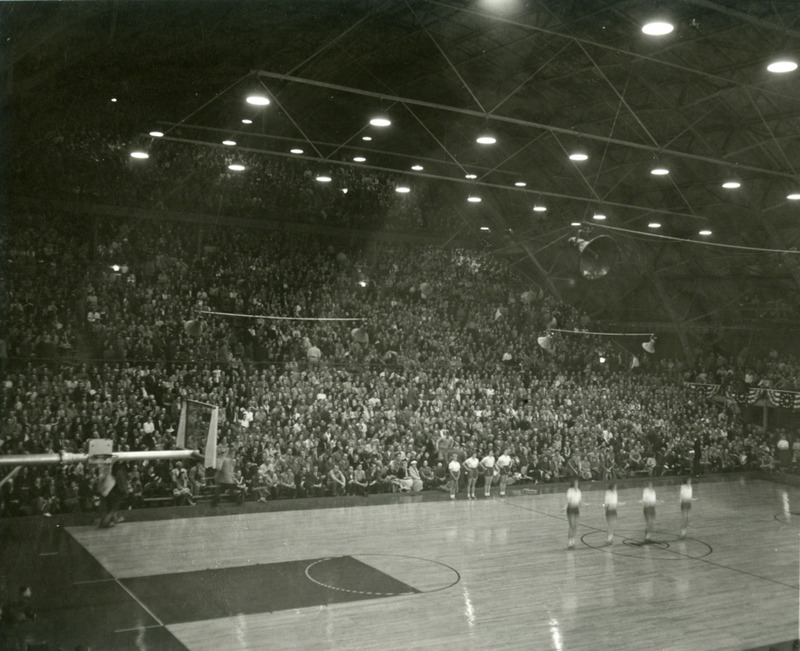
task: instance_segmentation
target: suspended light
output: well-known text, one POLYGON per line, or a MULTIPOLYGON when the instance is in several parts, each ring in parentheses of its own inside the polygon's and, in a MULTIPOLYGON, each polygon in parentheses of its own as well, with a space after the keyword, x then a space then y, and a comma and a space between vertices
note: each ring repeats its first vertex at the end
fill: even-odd
POLYGON ((648 224, 648 228, 654 229, 658 229, 661 228, 661 224, 658 222, 651 222, 648 224))
POLYGON ((362 140, 365 141, 371 141, 372 139, 372 137, 368 136, 362 136, 362 140))
POLYGON ((468 201, 472 203, 479 203, 482 201, 481 197, 480 197, 476 195, 471 195, 468 197, 468 201))
POLYGON ((490 227, 486 226, 482 226, 481 225, 480 230, 486 232, 490 231, 490 227))
POLYGON ((150 155, 146 152, 139 150, 135 150, 130 153, 130 156, 135 159, 148 159, 150 155))
POLYGON ((793 201, 800 200, 800 193, 789 193, 786 198, 793 201))
POLYGON ((115 98, 111 98, 111 100, 109 100, 113 103, 116 103, 118 100, 115 98))
POLYGON ((514 183, 516 187, 526 187, 526 182, 522 181, 518 181, 514 183))
POLYGON ((702 236, 708 236, 712 235, 712 231, 708 229, 702 229, 704 230, 700 230, 698 234, 702 236))
POLYGON ((252 124, 252 120, 246 118, 241 120, 242 123, 248 125, 252 124))
POLYGON ((270 99, 263 95, 251 95, 246 98, 246 102, 252 105, 257 106, 266 106, 270 104, 270 99))
POLYGON ((236 141, 230 140, 229 139, 227 140, 222 141, 222 144, 228 146, 234 146, 237 144, 236 141))
POLYGON ((295 154, 303 154, 304 152, 305 151, 299 148, 294 148, 290 150, 290 153, 295 154))
POLYGON ((321 174, 316 177, 316 181, 317 181, 321 183, 326 183, 331 182, 332 178, 330 176, 323 174, 321 174))
POLYGON ((391 125, 391 121, 384 116, 377 116, 370 119, 369 123, 373 126, 382 128, 387 127, 391 125))
POLYGON ((421 171, 425 168, 421 165, 417 164, 411 167, 412 170, 417 171, 421 171))
POLYGON ((581 222, 571 222, 570 226, 571 225, 573 227, 579 227, 582 225, 581 222))
POLYGON ((778 60, 771 63, 767 66, 767 70, 773 73, 777 73, 778 74, 792 72, 797 69, 798 65, 795 61, 789 60, 778 60))
POLYGON ((491 135, 487 134, 483 134, 476 138, 476 143, 484 145, 491 145, 497 142, 495 137, 491 135))
POLYGON ((228 164, 228 169, 232 171, 243 171, 246 169, 244 165, 238 164, 230 164, 229 166, 228 164))
POLYGON ((343 194, 347 194, 348 192, 348 188, 342 188, 341 191, 343 194))
POLYGON ((467 174, 466 173, 465 178, 468 179, 472 180, 477 179, 477 175, 473 174, 467 174))
POLYGON ((606 219, 606 215, 601 213, 596 213, 593 215, 593 219, 598 221, 602 221, 606 219))
POLYGON ((112 265, 112 270, 116 272, 119 272, 120 270, 120 266, 115 264, 116 265, 112 265))
POLYGON ((410 192, 410 188, 408 186, 404 186, 400 185, 402 186, 397 186, 395 189, 396 192, 401 194, 405 194, 410 192))
POLYGON ((657 167, 652 169, 651 169, 650 173, 652 174, 650 175, 661 176, 668 175, 670 171, 666 168, 661 167, 657 167))
POLYGON ((651 21, 642 26, 642 32, 647 35, 652 36, 662 36, 671 33, 674 29, 674 25, 665 21, 651 21))
POLYGON ((359 163, 367 161, 366 160, 366 158, 361 156, 357 156, 353 158, 353 161, 359 163))
POLYGON ((722 184, 722 188, 729 189, 736 189, 741 187, 741 183, 737 181, 727 181, 722 184))
POLYGON ((599 363, 604 364, 606 361, 606 357, 605 357, 601 355, 599 357, 599 363))
POLYGON ((164 135, 164 133, 160 131, 152 131, 148 134, 152 137, 163 137, 164 135))
POLYGON ((533 207, 533 211, 536 212, 546 212, 547 209, 545 205, 541 204, 535 204, 533 207))
POLYGON ((568 156, 570 160, 579 162, 588 160, 588 155, 582 152, 574 152, 568 156))
POLYGON ((655 335, 651 335, 650 340, 642 343, 642 347, 647 353, 651 354, 655 354, 655 347, 656 339, 655 335))

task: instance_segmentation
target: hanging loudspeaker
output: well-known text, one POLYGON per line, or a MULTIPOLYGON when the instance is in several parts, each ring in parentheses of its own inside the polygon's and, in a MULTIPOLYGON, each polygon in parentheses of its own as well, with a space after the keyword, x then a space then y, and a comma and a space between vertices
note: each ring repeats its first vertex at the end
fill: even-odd
POLYGON ((655 336, 651 336, 650 340, 642 343, 642 348, 647 352, 651 354, 655 353, 655 344, 656 340, 655 336))
POLYGON ((601 235, 590 240, 586 240, 576 237, 570 238, 570 242, 576 246, 580 253, 579 267, 582 276, 590 280, 598 279, 607 275, 617 258, 617 246, 615 240, 606 235, 601 235))
POLYGON ((202 322, 195 320, 189 320, 184 323, 184 328, 186 332, 190 335, 195 337, 199 336, 202 332, 202 322))
POLYGON ((351 330, 351 336, 353 340, 359 343, 366 344, 369 342, 369 338, 368 334, 364 328, 355 328, 351 330))
POLYGON ((553 347, 551 336, 547 335, 543 336, 537 338, 537 342, 541 348, 549 352, 552 351, 553 347))

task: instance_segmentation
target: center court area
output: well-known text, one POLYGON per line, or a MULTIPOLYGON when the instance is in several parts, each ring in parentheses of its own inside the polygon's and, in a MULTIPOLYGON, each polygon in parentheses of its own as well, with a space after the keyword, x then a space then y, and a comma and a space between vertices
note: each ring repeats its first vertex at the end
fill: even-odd
POLYGON ((234 508, 193 513, 192 517, 124 522, 111 530, 67 525, 52 534, 55 552, 39 551, 40 561, 61 569, 64 596, 48 595, 36 624, 41 638, 90 636, 98 648, 262 649, 273 648, 419 648, 620 649, 750 649, 776 645, 787 650, 798 637, 800 550, 800 488, 757 479, 734 477, 697 483, 688 538, 679 540, 678 483, 655 485, 659 499, 656 542, 644 546, 640 485, 620 489, 619 519, 614 544, 606 547, 601 486, 584 490, 576 550, 567 551, 563 492, 533 495, 518 490, 503 498, 451 501, 442 493, 354 501, 348 503, 367 505, 299 510, 237 512, 234 508), (71 630, 56 622, 73 621, 71 630))

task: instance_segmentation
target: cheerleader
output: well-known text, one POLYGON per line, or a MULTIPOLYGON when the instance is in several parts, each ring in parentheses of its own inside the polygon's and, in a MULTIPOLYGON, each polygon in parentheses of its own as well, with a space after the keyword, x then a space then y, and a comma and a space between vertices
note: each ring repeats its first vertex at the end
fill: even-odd
POLYGON ((509 449, 505 449, 502 455, 497 460, 496 465, 499 475, 500 496, 504 497, 507 484, 511 468, 512 462, 509 449))
POLYGON ((578 480, 574 479, 571 487, 567 489, 566 500, 567 500, 565 508, 568 520, 568 544, 567 548, 570 550, 574 549, 574 541, 579 515, 579 510, 582 498, 578 480))
POLYGON ((645 543, 651 542, 652 533, 654 529, 656 514, 656 506, 657 502, 655 489, 651 480, 643 491, 642 500, 645 522, 645 543))
POLYGON ((680 538, 682 539, 686 537, 693 498, 693 490, 690 476, 685 479, 680 488, 681 529, 681 533, 680 538))
POLYGON ((449 473, 451 478, 450 483, 450 499, 454 501, 457 491, 458 493, 458 486, 461 470, 461 465, 458 461, 458 455, 454 452, 451 456, 451 460, 448 466, 449 473))
POLYGON ((618 497, 616 483, 611 483, 605 492, 604 497, 604 506, 607 525, 607 545, 613 545, 613 539, 614 531, 617 519, 617 515, 618 497))
POLYGON ((470 455, 463 463, 463 466, 466 472, 467 480, 467 487, 468 499, 476 499, 475 492, 475 488, 478 476, 478 469, 480 462, 472 451, 470 455))
POLYGON ((495 467, 495 458, 491 449, 489 449, 488 453, 480 462, 484 477, 484 487, 485 497, 490 497, 491 493, 491 487, 494 475, 495 467))

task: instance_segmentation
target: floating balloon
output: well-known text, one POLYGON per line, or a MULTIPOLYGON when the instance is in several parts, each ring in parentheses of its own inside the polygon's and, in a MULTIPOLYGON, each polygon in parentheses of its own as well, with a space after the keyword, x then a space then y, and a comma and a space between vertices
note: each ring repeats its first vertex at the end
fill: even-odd
POLYGON ((202 332, 202 322, 195 320, 189 320, 184 323, 184 328, 186 332, 190 335, 194 337, 200 336, 202 332))
POLYGON ((351 330, 351 336, 353 340, 359 343, 366 344, 369 342, 369 338, 368 334, 364 328, 355 328, 351 330))

